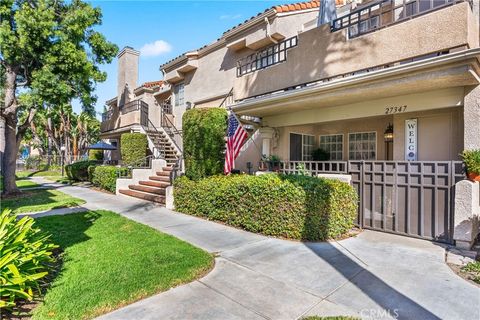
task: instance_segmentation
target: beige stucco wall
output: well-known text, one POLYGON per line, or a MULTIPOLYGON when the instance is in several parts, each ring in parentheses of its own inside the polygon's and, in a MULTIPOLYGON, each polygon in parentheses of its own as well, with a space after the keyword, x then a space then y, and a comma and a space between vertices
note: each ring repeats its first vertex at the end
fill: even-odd
POLYGON ((465 90, 464 112, 463 116, 464 120, 464 145, 465 149, 480 149, 480 87, 466 87, 465 90))
POLYGON ((236 79, 234 87, 235 98, 240 99, 285 88, 290 86, 389 63, 461 46, 478 47, 479 36, 478 27, 478 22, 467 3, 460 3, 371 33, 352 39, 347 39, 347 29, 331 33, 328 24, 299 34, 298 46, 289 50, 287 56, 287 61, 243 76, 236 79))
MULTIPOLYGON (((101 132, 107 132, 116 129, 118 129, 137 124, 140 124, 140 110, 133 111, 123 114, 119 110, 117 106, 112 106, 114 111, 112 116, 110 120, 101 123, 101 132)), ((155 99, 152 92, 144 92, 134 97, 136 100, 140 99, 147 103, 149 112, 149 118, 156 127, 160 127, 161 108, 155 99)))
POLYGON ((296 126, 292 126, 277 128, 278 134, 278 142, 277 147, 272 148, 272 152, 277 155, 283 160, 289 160, 290 154, 290 133, 307 134, 315 136, 315 144, 318 149, 319 146, 319 135, 343 134, 343 160, 348 160, 348 133, 372 132, 376 132, 377 138, 377 148, 376 152, 378 160, 385 160, 385 144, 383 138, 383 134, 389 123, 393 123, 393 116, 382 116, 372 118, 353 120, 341 121, 318 124, 296 126))
MULTIPOLYGON (((272 153, 277 155, 283 160, 289 160, 290 154, 290 133, 307 134, 315 136, 315 145, 319 147, 319 135, 343 134, 343 160, 348 160, 348 133, 376 132, 377 139, 376 148, 377 160, 386 160, 386 146, 383 135, 388 125, 393 123, 394 129, 393 158, 390 148, 390 160, 405 160, 405 119, 418 118, 418 145, 418 161, 434 160, 438 161, 447 160, 459 160, 459 154, 463 148, 463 127, 462 106, 452 108, 374 117, 314 124, 280 127, 276 128, 278 135, 278 141, 274 142, 272 153)), ((251 161, 255 157, 248 158, 244 156, 243 161, 251 161)))
MULTIPOLYGON (((218 97, 226 94, 232 89, 236 76, 237 61, 255 52, 255 51, 247 48, 237 51, 227 48, 228 44, 246 37, 247 44, 266 37, 266 22, 262 22, 232 37, 228 38, 222 45, 204 55, 200 55, 198 59, 198 68, 182 75, 185 79, 176 81, 175 84, 183 82, 185 86, 184 97, 184 101, 200 107, 218 107, 217 103, 222 101, 218 97)), ((296 35, 304 23, 314 18, 319 13, 316 10, 303 13, 281 16, 272 21, 271 33, 280 32, 287 38, 296 35)), ((175 125, 180 129, 182 125, 182 116, 185 111, 185 106, 181 106, 173 107, 173 112, 175 119, 175 125)), ((165 78, 169 78, 176 72, 175 68, 166 69, 165 78)), ((183 65, 181 63, 177 68, 183 65)))
POLYGON ((439 161, 446 160, 459 160, 459 154, 463 149, 463 107, 455 107, 446 109, 400 114, 394 116, 394 132, 395 136, 394 151, 394 160, 405 160, 405 120, 416 118, 418 122, 417 140, 418 160, 420 161, 435 160, 439 161))

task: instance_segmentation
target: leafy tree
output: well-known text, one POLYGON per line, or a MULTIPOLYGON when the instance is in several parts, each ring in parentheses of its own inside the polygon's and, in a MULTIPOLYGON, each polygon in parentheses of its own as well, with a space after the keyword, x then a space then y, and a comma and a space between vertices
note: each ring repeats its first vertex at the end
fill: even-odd
POLYGON ((93 93, 96 83, 106 80, 106 74, 99 69, 99 64, 110 63, 118 50, 117 46, 107 41, 102 34, 94 30, 95 26, 101 24, 102 19, 101 10, 79 0, 66 1, 56 0, 1 0, 0 5, 0 63, 5 71, 5 95, 2 113, 5 123, 4 184, 4 193, 11 194, 19 192, 15 184, 15 163, 19 145, 37 110, 48 105, 56 108, 68 105, 73 98, 79 99, 87 112, 92 113, 97 98, 93 93), (20 104, 17 94, 20 87, 35 97, 29 107, 24 122, 19 123, 20 104))

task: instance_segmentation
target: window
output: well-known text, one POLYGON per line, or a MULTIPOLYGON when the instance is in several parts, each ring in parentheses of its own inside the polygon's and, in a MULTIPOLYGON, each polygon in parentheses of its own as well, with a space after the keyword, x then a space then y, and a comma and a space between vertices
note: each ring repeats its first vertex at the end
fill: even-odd
POLYGON ((250 55, 245 58, 241 59, 237 63, 237 78, 245 74, 282 62, 286 60, 286 51, 291 48, 297 46, 297 36, 290 38, 271 46, 250 55))
POLYGON ((335 134, 331 135, 321 135, 320 138, 320 143, 319 148, 329 153, 330 156, 330 160, 342 160, 343 158, 343 134, 335 134))
POLYGON ((300 134, 290 133, 290 161, 312 161, 312 153, 315 147, 315 137, 311 135, 306 135, 300 134))
POLYGON ((177 106, 183 106, 184 104, 184 84, 182 83, 177 85, 174 88, 174 105, 177 106))
POLYGON ((349 133, 349 160, 376 160, 376 132, 364 132, 360 133, 349 133))

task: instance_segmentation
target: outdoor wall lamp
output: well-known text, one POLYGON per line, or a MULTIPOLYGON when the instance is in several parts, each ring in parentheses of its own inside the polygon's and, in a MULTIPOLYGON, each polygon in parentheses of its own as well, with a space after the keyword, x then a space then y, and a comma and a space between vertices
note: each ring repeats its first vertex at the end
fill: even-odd
POLYGON ((384 139, 386 143, 391 142, 393 142, 394 136, 393 125, 391 124, 389 124, 386 129, 384 133, 384 139))

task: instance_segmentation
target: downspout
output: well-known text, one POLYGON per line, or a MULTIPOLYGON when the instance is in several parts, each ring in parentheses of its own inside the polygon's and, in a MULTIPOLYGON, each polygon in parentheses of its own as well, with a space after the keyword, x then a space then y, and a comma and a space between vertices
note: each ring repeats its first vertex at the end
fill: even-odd
POLYGON ((264 20, 266 24, 266 36, 275 44, 279 42, 271 36, 271 25, 267 16, 266 18, 265 16, 264 20))

